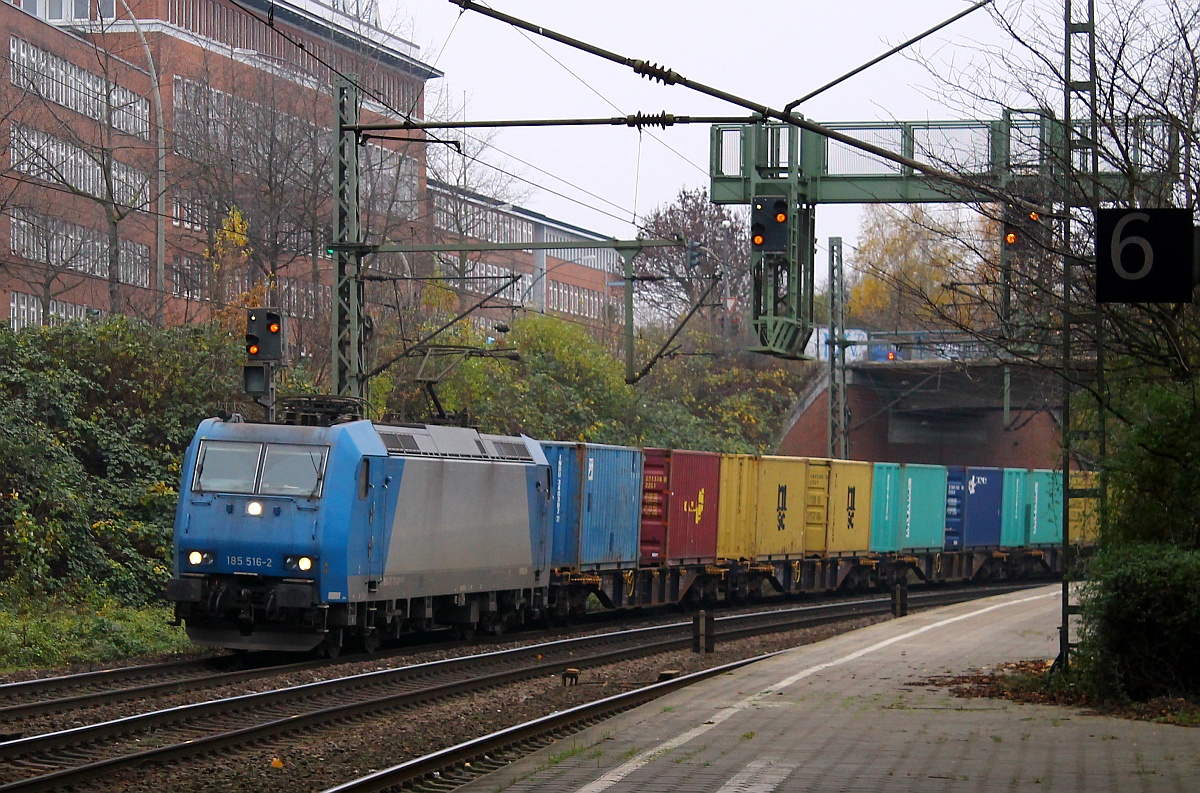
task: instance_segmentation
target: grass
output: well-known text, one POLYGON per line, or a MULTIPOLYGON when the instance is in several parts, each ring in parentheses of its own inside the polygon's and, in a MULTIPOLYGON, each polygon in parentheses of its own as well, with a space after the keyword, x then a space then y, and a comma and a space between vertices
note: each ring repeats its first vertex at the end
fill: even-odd
POLYGON ((167 606, 133 608, 102 600, 78 602, 53 598, 39 601, 0 602, 0 672, 7 673, 33 669, 101 665, 140 656, 156 656, 197 652, 182 628, 168 625, 173 613, 167 606))

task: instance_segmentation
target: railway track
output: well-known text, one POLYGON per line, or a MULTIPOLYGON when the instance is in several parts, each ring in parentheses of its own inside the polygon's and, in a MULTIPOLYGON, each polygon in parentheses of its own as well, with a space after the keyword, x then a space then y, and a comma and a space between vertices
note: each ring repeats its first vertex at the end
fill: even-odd
MULTIPOLYGON (((777 654, 773 652, 747 658, 639 688, 558 712, 460 743, 341 784, 327 789, 322 793, 375 793, 394 790, 445 792, 465 784, 526 756, 567 735, 573 734, 626 710, 632 709, 669 693, 777 654)), ((1023 586, 998 586, 974 596, 958 591, 923 593, 913 598, 910 605, 916 608, 930 608, 994 594, 1027 588, 1023 586)), ((732 632, 721 631, 721 638, 731 638, 732 632)))
MULTIPOLYGON (((408 666, 151 712, 81 727, 0 743, 0 791, 49 790, 81 784, 121 769, 163 763, 178 764, 195 755, 238 747, 299 730, 312 730, 332 722, 357 719, 463 693, 561 672, 566 666, 584 668, 677 649, 693 642, 691 622, 541 643, 532 646, 408 666)), ((880 598, 722 617, 716 620, 718 641, 886 612, 890 607, 889 599, 880 598)), ((970 590, 913 595, 912 606, 933 605, 990 594, 993 590, 970 590)))
POLYGON ((173 694, 231 685, 284 673, 314 669, 329 665, 329 661, 311 661, 281 665, 272 663, 242 669, 238 658, 220 657, 126 667, 4 684, 0 684, 0 723, 19 726, 23 720, 40 715, 84 710, 102 705, 160 697, 173 694))

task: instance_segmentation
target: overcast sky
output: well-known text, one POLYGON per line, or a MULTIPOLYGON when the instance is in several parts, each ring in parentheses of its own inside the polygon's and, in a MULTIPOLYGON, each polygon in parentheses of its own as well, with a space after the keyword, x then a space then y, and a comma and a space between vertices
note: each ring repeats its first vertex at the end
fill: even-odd
MULTIPOLYGON (((971 6, 967 0, 839 0, 766 0, 756 3, 710 0, 490 0, 493 8, 619 54, 664 65, 695 81, 778 108, 971 6)), ((422 58, 446 74, 439 82, 471 120, 596 117, 667 111, 679 115, 744 115, 747 111, 682 87, 654 84, 625 67, 525 32, 443 0, 383 0, 382 21, 422 47, 422 58)), ((708 187, 709 128, 698 125, 640 132, 626 127, 505 129, 494 138, 494 162, 532 182, 528 208, 617 238, 636 235, 636 218, 672 201, 682 187, 708 187)), ((899 54, 802 105, 798 111, 819 122, 960 118, 928 96, 934 79, 911 59, 899 54)), ((922 43, 920 55, 946 69, 975 56, 980 42, 999 40, 988 9, 980 9, 922 43)), ((827 237, 842 236, 851 245, 858 236, 859 208, 826 206, 817 208, 818 270, 822 268, 827 237)))

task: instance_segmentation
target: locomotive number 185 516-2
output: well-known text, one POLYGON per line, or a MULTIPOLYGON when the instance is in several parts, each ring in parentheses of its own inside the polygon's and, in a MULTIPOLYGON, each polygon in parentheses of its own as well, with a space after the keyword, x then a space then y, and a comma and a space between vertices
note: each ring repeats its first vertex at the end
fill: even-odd
POLYGON ((271 568, 274 560, 269 557, 245 556, 236 556, 230 555, 226 557, 226 563, 231 566, 261 568, 271 568))

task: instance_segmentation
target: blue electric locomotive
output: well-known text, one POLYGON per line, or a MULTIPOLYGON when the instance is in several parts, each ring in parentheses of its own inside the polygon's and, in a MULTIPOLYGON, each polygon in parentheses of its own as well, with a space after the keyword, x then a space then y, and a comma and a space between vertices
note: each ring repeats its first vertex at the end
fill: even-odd
POLYGON ((176 618, 198 644, 236 649, 337 650, 349 639, 371 650, 385 636, 440 626, 497 632, 543 611, 548 590, 550 469, 540 445, 528 438, 485 435, 470 429, 438 426, 385 426, 362 420, 322 426, 253 423, 236 420, 204 420, 185 454, 175 530, 175 575, 168 584, 166 597, 176 603, 176 618))

